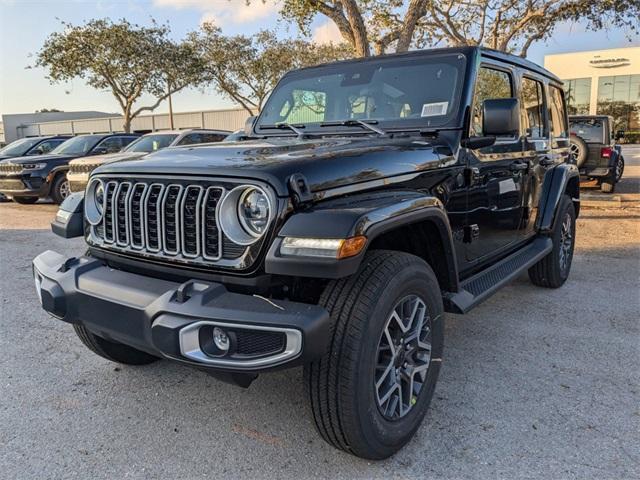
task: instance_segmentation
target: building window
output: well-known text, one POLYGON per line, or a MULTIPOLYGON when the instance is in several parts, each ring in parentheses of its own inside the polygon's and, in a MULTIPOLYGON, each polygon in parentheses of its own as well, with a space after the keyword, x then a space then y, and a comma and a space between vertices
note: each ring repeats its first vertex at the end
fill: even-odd
POLYGON ((597 114, 606 115, 611 115, 614 119, 614 130, 636 131, 640 129, 640 75, 620 75, 618 76, 610 76, 600 77, 598 83, 598 93, 597 114))
POLYGON ((590 106, 591 78, 580 78, 576 79, 564 80, 564 86, 568 112, 571 115, 585 115, 589 114, 590 106))

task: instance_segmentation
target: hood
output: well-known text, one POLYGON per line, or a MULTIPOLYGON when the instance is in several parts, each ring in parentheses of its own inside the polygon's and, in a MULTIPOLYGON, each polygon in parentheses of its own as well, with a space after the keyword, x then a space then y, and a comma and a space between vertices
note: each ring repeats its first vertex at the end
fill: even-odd
POLYGON ((149 154, 146 152, 119 152, 110 154, 90 156, 78 158, 70 162, 74 165, 102 165, 108 163, 126 160, 131 160, 143 157, 149 154))
POLYGON ((365 181, 376 180, 406 174, 416 174, 423 170, 440 167, 440 157, 436 152, 437 140, 414 137, 393 138, 364 136, 349 138, 339 137, 305 140, 289 137, 277 137, 248 141, 212 144, 164 149, 137 160, 114 163, 100 167, 95 173, 122 174, 203 175, 249 178, 265 181, 271 184, 282 197, 288 195, 287 180, 291 174, 300 173, 304 175, 313 193, 365 181))
POLYGON ((14 156, 10 155, 0 155, 0 161, 3 160, 11 158, 14 158, 14 156))
POLYGON ((18 157, 14 157, 9 160, 12 164, 39 163, 46 162, 50 162, 63 163, 67 162, 75 157, 71 155, 51 154, 45 154, 41 155, 35 155, 18 157))

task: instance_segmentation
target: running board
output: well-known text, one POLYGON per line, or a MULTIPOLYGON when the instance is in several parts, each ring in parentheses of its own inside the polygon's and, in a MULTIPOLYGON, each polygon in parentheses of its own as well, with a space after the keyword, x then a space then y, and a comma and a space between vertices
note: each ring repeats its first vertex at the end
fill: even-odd
POLYGON ((493 265, 471 277, 461 282, 459 291, 444 296, 445 311, 455 313, 466 313, 493 294, 502 287, 550 253, 553 247, 553 243, 551 237, 538 237, 531 243, 493 265))

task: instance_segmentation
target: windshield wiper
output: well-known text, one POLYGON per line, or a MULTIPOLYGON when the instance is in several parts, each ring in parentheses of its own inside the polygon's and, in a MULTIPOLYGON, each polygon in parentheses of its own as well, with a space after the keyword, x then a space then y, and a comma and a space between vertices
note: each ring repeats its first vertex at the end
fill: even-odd
POLYGON ((279 130, 288 129, 296 133, 300 137, 302 137, 306 134, 301 129, 306 127, 303 125, 299 125, 295 126, 285 122, 274 124, 266 124, 268 125, 262 124, 258 125, 258 128, 263 129, 277 129, 279 130))
POLYGON ((387 135, 387 132, 386 132, 380 128, 373 126, 372 123, 378 123, 375 119, 368 122, 363 121, 358 119, 348 119, 339 121, 325 122, 320 124, 320 127, 346 126, 359 126, 372 131, 380 135, 387 135))

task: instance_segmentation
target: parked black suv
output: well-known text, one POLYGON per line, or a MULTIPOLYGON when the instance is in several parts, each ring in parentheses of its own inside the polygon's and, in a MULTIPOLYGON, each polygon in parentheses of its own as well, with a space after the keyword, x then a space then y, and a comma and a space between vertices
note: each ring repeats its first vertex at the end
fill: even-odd
POLYGON ((624 170, 624 160, 621 145, 617 144, 617 140, 624 137, 624 131, 613 132, 613 118, 605 115, 596 115, 592 116, 569 116, 571 153, 582 177, 587 180, 597 179, 602 191, 606 193, 614 193, 615 185, 621 180, 624 170))
POLYGON ((362 457, 378 459, 392 455, 413 436, 428 408, 443 359, 444 312, 466 313, 524 270, 538 286, 557 288, 567 280, 571 266, 579 204, 578 168, 569 162, 568 122, 560 79, 522 58, 490 50, 469 47, 422 51, 335 63, 290 72, 281 80, 241 141, 162 150, 140 160, 104 165, 93 172, 84 197, 75 194, 66 200, 51 228, 64 237, 84 235, 90 250, 83 256, 68 258, 48 250, 33 260, 34 279, 43 308, 53 316, 71 324, 88 349, 114 362, 145 365, 162 357, 197 367, 246 387, 261 372, 304 364, 304 381, 315 423, 322 437, 332 445, 362 457))
POLYGON ((54 149, 48 154, 11 158, 0 162, 0 193, 7 195, 17 202, 27 204, 35 203, 39 198, 51 197, 54 202, 60 204, 70 193, 69 184, 66 178, 69 162, 75 158, 91 155, 97 155, 117 152, 140 136, 135 134, 96 134, 92 135, 82 135, 68 139, 54 149))

